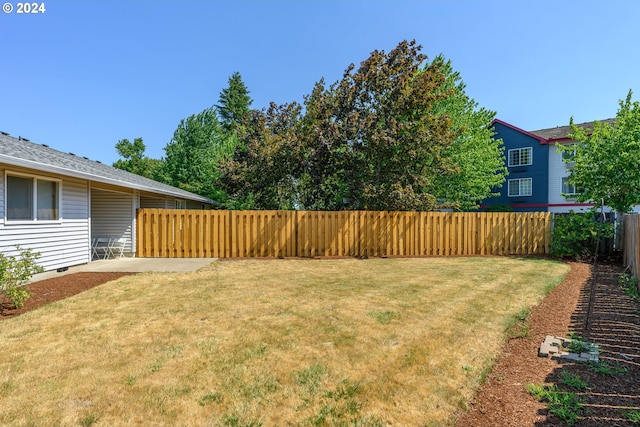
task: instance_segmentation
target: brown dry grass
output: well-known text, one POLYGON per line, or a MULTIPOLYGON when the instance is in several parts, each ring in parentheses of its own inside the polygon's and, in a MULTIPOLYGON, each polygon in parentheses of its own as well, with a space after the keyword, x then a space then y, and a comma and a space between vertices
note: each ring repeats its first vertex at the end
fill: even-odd
POLYGON ((570 270, 566 265, 547 261, 500 258, 424 258, 420 259, 318 260, 286 260, 219 262, 194 274, 147 274, 125 277, 68 299, 0 323, 0 425, 172 425, 197 426, 356 425, 363 426, 444 425, 452 423, 453 414, 470 400, 504 340, 505 330, 519 313, 534 304, 570 270))

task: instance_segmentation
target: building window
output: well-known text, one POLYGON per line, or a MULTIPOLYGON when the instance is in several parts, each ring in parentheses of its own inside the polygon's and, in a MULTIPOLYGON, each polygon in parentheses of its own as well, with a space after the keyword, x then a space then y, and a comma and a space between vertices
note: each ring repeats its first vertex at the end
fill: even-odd
POLYGON ((6 180, 6 216, 7 220, 22 220, 26 221, 37 220, 58 220, 60 217, 59 213, 60 195, 60 182, 41 178, 13 175, 7 175, 6 180))
POLYGON ((186 200, 182 200, 176 199, 175 201, 175 205, 176 209, 186 209, 186 200))
POLYGON ((532 147, 521 148, 508 150, 508 167, 525 166, 532 164, 532 147))
POLYGON ((514 179, 508 180, 508 197, 528 196, 532 195, 532 178, 522 178, 520 179, 514 179))
POLYGON ((581 193, 582 192, 569 182, 569 178, 567 177, 563 177, 562 180, 562 193, 569 196, 574 195, 581 193))

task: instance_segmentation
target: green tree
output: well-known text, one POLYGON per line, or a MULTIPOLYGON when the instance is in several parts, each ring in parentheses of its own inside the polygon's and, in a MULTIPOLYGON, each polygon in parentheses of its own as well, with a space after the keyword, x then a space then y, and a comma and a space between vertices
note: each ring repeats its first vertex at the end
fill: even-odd
POLYGON ((444 156, 457 135, 448 116, 433 114, 436 103, 447 98, 453 91, 443 86, 447 80, 439 66, 429 64, 421 68, 426 59, 416 41, 404 41, 388 53, 376 50, 357 68, 352 63, 346 70, 342 79, 326 89, 322 81, 317 84, 310 96, 305 99, 307 115, 301 127, 307 155, 303 160, 307 171, 300 180, 301 197, 305 205, 326 209, 347 207, 386 210, 433 210, 436 206, 437 184, 442 176, 449 177, 457 172, 456 163, 444 156))
POLYGON ((127 139, 119 140, 115 147, 121 159, 113 163, 113 167, 127 171, 147 178, 154 179, 157 177, 157 172, 161 165, 161 160, 150 158, 144 154, 146 147, 142 138, 135 138, 132 142, 127 139))
POLYGON ((221 164, 219 181, 224 191, 228 193, 231 200, 228 204, 229 207, 239 209, 294 209, 298 204, 297 177, 300 173, 300 147, 298 129, 301 113, 301 106, 296 103, 278 105, 271 103, 269 109, 258 111, 254 109, 244 121, 239 136, 240 143, 236 148, 233 155, 221 164))
POLYGON ((465 91, 466 87, 459 72, 453 70, 452 63, 439 54, 431 63, 447 77, 443 88, 450 95, 434 104, 433 114, 451 118, 452 131, 457 135, 453 143, 444 150, 443 155, 458 166, 458 172, 447 176, 439 175, 435 178, 435 196, 441 203, 457 210, 470 210, 477 209, 481 201, 489 197, 499 196, 499 192, 493 192, 493 188, 499 188, 504 183, 507 172, 505 165, 503 141, 499 139, 494 139, 491 123, 495 117, 495 112, 479 107, 476 101, 468 97, 465 91))
POLYGON ((252 100, 239 72, 235 72, 228 78, 228 87, 223 89, 219 96, 218 104, 216 108, 223 127, 228 132, 233 130, 236 126, 240 124, 250 111, 252 100))
POLYGON ((635 204, 640 204, 640 105, 638 101, 632 102, 632 91, 630 90, 625 100, 619 100, 619 108, 614 123, 594 122, 593 130, 576 127, 572 117, 570 121, 571 131, 570 137, 577 143, 564 146, 558 145, 558 151, 565 153, 564 162, 574 163, 568 178, 570 183, 583 191, 576 195, 577 202, 599 202, 603 200, 604 204, 619 212, 630 212, 635 204))
POLYGON ((232 150, 228 145, 229 141, 222 129, 214 108, 209 108, 197 114, 192 115, 181 121, 172 139, 164 149, 166 154, 160 173, 164 182, 182 189, 216 200, 224 199, 225 195, 218 189, 214 187, 213 183, 218 177, 218 159, 232 150))

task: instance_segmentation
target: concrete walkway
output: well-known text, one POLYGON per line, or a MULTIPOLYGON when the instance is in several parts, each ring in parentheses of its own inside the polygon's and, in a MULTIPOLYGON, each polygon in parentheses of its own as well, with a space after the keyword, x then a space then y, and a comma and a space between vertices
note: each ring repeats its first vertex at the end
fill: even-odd
POLYGON ((70 267, 66 271, 60 272, 53 270, 37 274, 32 277, 31 282, 57 277, 62 275, 83 272, 188 272, 192 272, 208 265, 217 260, 216 258, 118 258, 120 259, 99 260, 88 263, 70 267))

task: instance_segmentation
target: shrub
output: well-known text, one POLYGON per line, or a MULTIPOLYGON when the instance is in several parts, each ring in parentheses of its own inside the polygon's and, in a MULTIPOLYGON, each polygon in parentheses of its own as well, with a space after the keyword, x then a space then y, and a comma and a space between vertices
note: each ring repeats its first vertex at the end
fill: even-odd
POLYGON ((610 223, 604 223, 601 228, 597 212, 577 213, 572 211, 567 214, 557 214, 554 218, 554 225, 551 246, 551 255, 558 257, 572 257, 576 259, 580 259, 594 255, 599 239, 610 238, 614 236, 614 224, 610 223))
POLYGON ((25 285, 28 280, 35 274, 45 270, 35 262, 40 254, 29 249, 23 249, 19 246, 15 246, 19 254, 18 256, 8 255, 0 252, 0 293, 4 293, 11 301, 16 308, 22 307, 30 295, 25 285))

